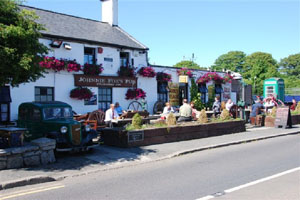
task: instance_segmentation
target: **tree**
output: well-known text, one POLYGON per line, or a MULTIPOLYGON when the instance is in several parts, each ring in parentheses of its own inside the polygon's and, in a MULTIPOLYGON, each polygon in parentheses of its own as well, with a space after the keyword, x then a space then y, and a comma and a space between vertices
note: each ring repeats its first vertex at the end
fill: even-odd
POLYGON ((207 68, 202 68, 196 63, 192 61, 184 60, 182 61, 181 61, 175 64, 174 67, 181 68, 197 69, 205 69, 207 68))
POLYGON ((236 72, 242 72, 243 66, 245 61, 246 55, 244 52, 240 51, 229 51, 229 52, 218 57, 215 62, 211 69, 215 70, 220 71, 224 69, 230 70, 236 72))
POLYGON ((278 66, 277 61, 273 58, 271 54, 262 52, 256 52, 246 57, 242 75, 245 80, 245 82, 252 85, 253 90, 254 94, 261 95, 263 94, 263 81, 268 78, 275 77, 279 76, 278 70, 278 66))
POLYGON ((296 54, 294 54, 280 60, 279 66, 281 67, 281 70, 280 71, 288 76, 291 76, 300 79, 300 53, 296 54))
POLYGON ((22 83, 38 80, 37 79, 42 76, 43 70, 39 65, 39 61, 41 61, 41 56, 47 53, 47 47, 40 43, 38 39, 41 37, 40 31, 44 30, 42 25, 36 23, 37 17, 33 12, 23 9, 22 11, 17 4, 21 2, 17 0, 1 0, 0 3, 0 69, 0 85, 9 84, 16 86, 22 83))

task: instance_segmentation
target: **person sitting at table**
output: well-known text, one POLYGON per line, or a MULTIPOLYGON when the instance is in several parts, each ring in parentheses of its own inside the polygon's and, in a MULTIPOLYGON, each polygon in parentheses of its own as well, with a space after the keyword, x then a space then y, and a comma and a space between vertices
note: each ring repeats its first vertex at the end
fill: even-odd
POLYGON ((215 102, 213 104, 212 109, 214 113, 214 115, 219 114, 220 113, 221 105, 220 100, 219 102, 220 97, 218 96, 215 97, 215 102))
POLYGON ((255 117, 260 114, 261 114, 263 107, 264 109, 263 105, 262 105, 260 100, 256 100, 255 103, 254 105, 253 103, 251 110, 250 117, 255 117))
POLYGON ((192 108, 188 103, 187 99, 184 99, 183 101, 183 105, 180 107, 179 112, 179 117, 178 122, 187 121, 191 121, 192 119, 192 108))
POLYGON ((105 120, 104 120, 107 125, 111 126, 111 122, 113 119, 117 119, 119 116, 116 110, 115 111, 115 106, 114 104, 110 104, 110 109, 107 110, 105 114, 105 120))
POLYGON ((266 98, 265 101, 267 102, 264 103, 265 111, 269 113, 270 113, 272 109, 275 105, 272 100, 271 98, 266 98))
POLYGON ((192 110, 192 118, 196 120, 197 119, 199 118, 200 114, 200 112, 195 108, 195 104, 192 100, 190 103, 192 110))
POLYGON ((121 106, 120 107, 119 102, 116 102, 115 105, 115 109, 119 115, 122 115, 123 114, 123 110, 121 106))
POLYGON ((163 114, 162 112, 163 115, 167 115, 171 113, 174 113, 175 112, 171 104, 172 103, 166 102, 165 106, 163 110, 163 114))
POLYGON ((230 111, 230 110, 233 105, 233 103, 231 99, 229 98, 227 101, 225 106, 226 110, 230 111))

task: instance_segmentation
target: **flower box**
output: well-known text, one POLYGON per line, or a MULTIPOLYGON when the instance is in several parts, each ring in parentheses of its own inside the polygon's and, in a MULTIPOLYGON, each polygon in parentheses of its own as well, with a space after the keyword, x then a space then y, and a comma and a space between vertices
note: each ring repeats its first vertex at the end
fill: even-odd
POLYGON ((84 74, 87 75, 98 75, 102 73, 103 69, 102 64, 99 65, 95 64, 90 64, 86 63, 85 65, 84 63, 83 70, 84 74))
POLYGON ((141 76, 146 77, 152 78, 156 76, 156 74, 155 70, 151 67, 150 66, 148 67, 143 67, 139 69, 137 73, 141 76))
POLYGON ((134 100, 143 99, 146 97, 146 92, 145 92, 141 89, 139 88, 135 88, 137 89, 128 89, 126 95, 126 100, 131 100, 136 99, 134 100))
POLYGON ((193 70, 186 68, 182 68, 177 70, 175 71, 177 71, 177 75, 180 76, 185 75, 189 77, 190 78, 192 78, 194 76, 193 71, 193 70))
POLYGON ((142 133, 138 133, 143 135, 142 137, 139 135, 139 140, 135 141, 129 140, 131 133, 122 129, 115 128, 111 129, 111 128, 104 129, 102 135, 104 139, 104 144, 113 146, 124 147, 134 147, 150 145, 163 143, 183 141, 184 140, 189 140, 209 137, 235 133, 241 132, 245 131, 245 122, 242 120, 238 121, 233 121, 216 123, 202 124, 198 124, 198 123, 186 125, 166 127, 162 128, 144 129, 142 133))
POLYGON ((118 71, 118 75, 121 77, 134 77, 136 76, 135 69, 134 67, 126 66, 121 66, 118 71))
POLYGON ((166 73, 162 72, 158 72, 156 75, 156 80, 160 82, 169 82, 173 79, 172 78, 171 74, 166 73))
POLYGON ((80 100, 86 100, 90 99, 93 95, 92 91, 91 90, 87 88, 78 87, 73 89, 72 89, 70 93, 70 98, 72 98, 80 100))

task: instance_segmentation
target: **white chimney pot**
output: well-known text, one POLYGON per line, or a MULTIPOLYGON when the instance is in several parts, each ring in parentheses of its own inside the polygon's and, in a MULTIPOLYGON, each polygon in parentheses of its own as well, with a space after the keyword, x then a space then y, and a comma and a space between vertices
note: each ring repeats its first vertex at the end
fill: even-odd
POLYGON ((118 26, 118 0, 101 0, 102 4, 102 22, 104 22, 108 23, 112 26, 118 26))

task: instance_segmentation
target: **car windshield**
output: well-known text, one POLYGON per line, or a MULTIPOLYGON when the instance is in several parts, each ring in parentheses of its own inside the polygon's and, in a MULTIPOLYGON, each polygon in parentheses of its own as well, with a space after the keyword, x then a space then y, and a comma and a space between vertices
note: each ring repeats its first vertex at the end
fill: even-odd
POLYGON ((67 118, 71 118, 72 116, 72 109, 68 107, 64 107, 60 108, 58 107, 56 108, 44 108, 43 111, 44 119, 46 120, 50 119, 67 118))

